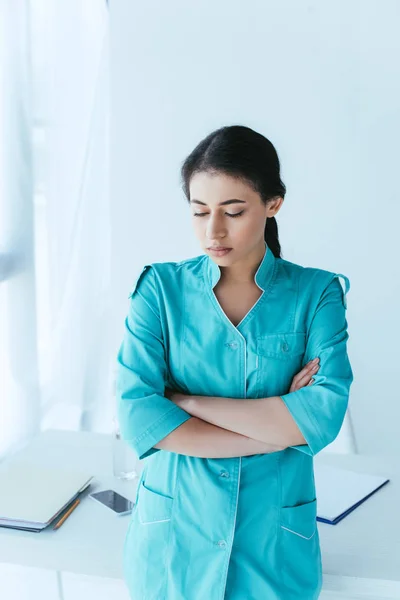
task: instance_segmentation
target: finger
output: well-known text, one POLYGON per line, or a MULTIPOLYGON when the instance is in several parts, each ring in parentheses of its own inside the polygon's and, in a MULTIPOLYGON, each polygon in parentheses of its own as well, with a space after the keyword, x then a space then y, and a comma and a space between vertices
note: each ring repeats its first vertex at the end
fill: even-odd
POLYGON ((309 382, 309 380, 312 376, 318 372, 319 368, 318 364, 317 366, 316 366, 312 369, 311 370, 306 372, 300 377, 296 383, 303 385, 309 382))
POLYGON ((317 358, 310 361, 305 365, 304 369, 310 370, 311 369, 316 366, 319 366, 319 359, 317 356, 317 358))
POLYGON ((295 382, 301 381, 305 378, 311 377, 319 368, 319 364, 317 363, 311 364, 313 363, 309 363, 300 371, 293 378, 295 382))
POLYGON ((315 362, 311 361, 304 366, 303 369, 296 374, 295 378, 300 378, 311 373, 312 373, 316 366, 318 367, 319 365, 319 360, 318 358, 318 362, 314 363, 315 362))

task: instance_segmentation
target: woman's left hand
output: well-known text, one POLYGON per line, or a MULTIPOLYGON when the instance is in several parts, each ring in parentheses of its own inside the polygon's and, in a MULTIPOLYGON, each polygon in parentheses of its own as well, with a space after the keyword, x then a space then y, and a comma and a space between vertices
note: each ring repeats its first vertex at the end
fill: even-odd
POLYGON ((164 396, 171 400, 175 404, 181 408, 186 412, 192 416, 198 416, 196 411, 198 411, 198 400, 200 397, 185 393, 178 392, 170 388, 165 388, 164 396))
POLYGON ((166 397, 176 404, 182 407, 184 403, 184 399, 187 398, 187 394, 186 397, 184 394, 177 392, 174 390, 166 387, 165 389, 164 396, 166 397))

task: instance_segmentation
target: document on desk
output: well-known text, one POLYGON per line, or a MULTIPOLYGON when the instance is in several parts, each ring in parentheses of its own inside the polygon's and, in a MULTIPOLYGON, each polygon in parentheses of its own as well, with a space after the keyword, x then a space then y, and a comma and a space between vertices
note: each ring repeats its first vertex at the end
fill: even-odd
POLYGON ((25 455, 13 457, 0 464, 0 526, 33 531, 39 531, 43 529, 62 513, 81 492, 88 487, 93 477, 89 472, 41 465, 28 459, 25 455))
POLYGON ((391 480, 383 476, 360 473, 328 465, 314 463, 314 468, 317 503, 317 521, 335 525, 391 480))

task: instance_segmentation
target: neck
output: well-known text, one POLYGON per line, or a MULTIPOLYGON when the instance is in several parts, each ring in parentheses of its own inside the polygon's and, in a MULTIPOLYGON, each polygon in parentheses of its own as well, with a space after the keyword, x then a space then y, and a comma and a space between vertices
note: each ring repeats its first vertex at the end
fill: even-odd
POLYGON ((227 267, 221 266, 221 281, 227 284, 237 285, 242 284, 254 284, 255 280, 255 275, 264 256, 266 249, 264 241, 244 258, 227 267))

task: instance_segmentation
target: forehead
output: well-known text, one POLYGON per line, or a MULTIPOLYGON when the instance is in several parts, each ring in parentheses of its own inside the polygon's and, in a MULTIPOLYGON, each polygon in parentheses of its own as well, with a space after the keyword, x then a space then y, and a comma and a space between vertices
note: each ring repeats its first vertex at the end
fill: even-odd
POLYGON ((194 175, 191 179, 189 187, 190 189, 190 200, 194 199, 199 200, 208 204, 217 204, 222 201, 232 198, 238 198, 249 202, 253 202, 259 199, 259 195, 255 192, 251 186, 244 181, 225 174, 201 172, 194 175))

